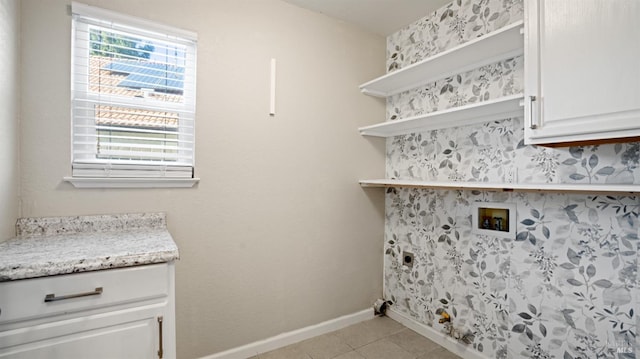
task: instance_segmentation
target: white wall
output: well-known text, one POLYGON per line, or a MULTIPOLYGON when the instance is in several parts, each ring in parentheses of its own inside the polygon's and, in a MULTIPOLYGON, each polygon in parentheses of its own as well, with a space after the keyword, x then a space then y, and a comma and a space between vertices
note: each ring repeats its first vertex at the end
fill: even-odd
POLYGON ((355 128, 384 120, 384 102, 359 94, 358 85, 384 72, 385 39, 351 26, 277 0, 160 1, 92 0, 87 3, 195 31, 199 34, 196 174, 203 179, 197 188, 156 190, 78 190, 61 180, 70 173, 69 118, 70 19, 66 0, 23 0, 22 5, 22 108, 23 124, 22 157, 23 216, 71 215, 126 212, 167 211, 169 227, 182 253, 177 268, 178 357, 191 358, 210 354, 367 308, 382 292, 383 194, 378 190, 361 190, 356 180, 384 175, 384 142, 362 139, 355 128), (278 60, 277 116, 268 117, 269 62, 272 57, 278 60))
POLYGON ((0 148, 0 242, 15 236, 15 223, 19 213, 20 174, 19 169, 19 140, 20 136, 19 121, 20 88, 19 84, 20 62, 19 53, 20 5, 17 0, 0 0, 0 43, 4 47, 0 54, 0 94, 0 148))

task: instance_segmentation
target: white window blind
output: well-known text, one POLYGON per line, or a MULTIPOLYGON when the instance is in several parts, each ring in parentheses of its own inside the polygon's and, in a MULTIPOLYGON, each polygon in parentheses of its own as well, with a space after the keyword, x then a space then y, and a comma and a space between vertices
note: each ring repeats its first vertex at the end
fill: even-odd
POLYGON ((192 177, 194 172, 196 35, 190 32, 77 3, 72 3, 72 169, 73 177, 175 177, 192 177))

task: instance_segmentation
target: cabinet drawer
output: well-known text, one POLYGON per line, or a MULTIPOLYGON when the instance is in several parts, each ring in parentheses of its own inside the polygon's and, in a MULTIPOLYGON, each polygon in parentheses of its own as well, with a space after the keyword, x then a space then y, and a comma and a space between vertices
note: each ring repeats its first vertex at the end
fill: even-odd
POLYGON ((167 264, 152 265, 90 272, 30 279, 0 283, 0 325, 20 320, 25 320, 89 310, 109 306, 141 300, 166 297, 169 292, 169 270, 167 264))

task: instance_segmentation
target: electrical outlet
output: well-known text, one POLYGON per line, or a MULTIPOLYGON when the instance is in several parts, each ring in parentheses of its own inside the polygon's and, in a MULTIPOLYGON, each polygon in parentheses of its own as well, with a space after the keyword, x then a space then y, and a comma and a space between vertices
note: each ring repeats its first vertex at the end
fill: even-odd
POLYGON ((517 168, 511 167, 509 167, 505 169, 505 173, 504 178, 505 183, 516 183, 517 181, 517 168))

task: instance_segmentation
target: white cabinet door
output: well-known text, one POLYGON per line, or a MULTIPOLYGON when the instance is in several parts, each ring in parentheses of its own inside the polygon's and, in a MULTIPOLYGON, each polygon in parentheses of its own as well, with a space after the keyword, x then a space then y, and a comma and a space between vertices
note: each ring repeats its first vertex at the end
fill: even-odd
POLYGON ((175 359, 176 354, 175 339, 175 285, 174 262, 160 264, 30 279, 8 282, 0 282, 0 359, 20 359, 27 358, 65 359, 158 358, 162 348, 162 358, 175 359), (162 324, 157 320, 162 317, 162 324))
POLYGON ((538 144, 594 140, 640 136, 640 0, 525 0, 525 141, 529 144, 538 144))
POLYGON ((90 358, 95 359, 134 358, 158 358, 159 340, 159 324, 157 319, 162 312, 161 308, 138 308, 56 322, 45 325, 29 327, 28 331, 20 330, 4 332, 1 339, 10 342, 16 341, 21 343, 0 350, 0 358, 23 359, 49 359, 53 358, 78 359, 90 358))

